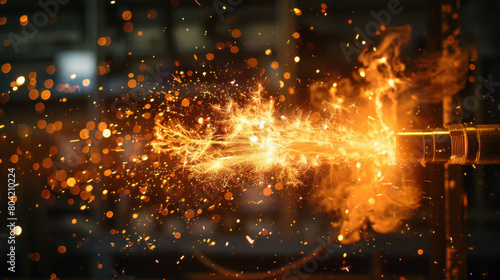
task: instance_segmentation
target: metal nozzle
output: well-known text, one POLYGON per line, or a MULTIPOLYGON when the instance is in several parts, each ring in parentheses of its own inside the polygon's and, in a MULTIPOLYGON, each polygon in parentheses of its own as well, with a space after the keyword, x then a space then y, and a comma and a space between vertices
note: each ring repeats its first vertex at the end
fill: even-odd
POLYGON ((446 162, 452 164, 460 164, 464 165, 477 164, 496 164, 500 163, 500 125, 479 125, 475 126, 460 124, 447 126, 443 128, 422 130, 410 130, 398 133, 396 137, 396 145, 399 158, 412 162, 446 162))

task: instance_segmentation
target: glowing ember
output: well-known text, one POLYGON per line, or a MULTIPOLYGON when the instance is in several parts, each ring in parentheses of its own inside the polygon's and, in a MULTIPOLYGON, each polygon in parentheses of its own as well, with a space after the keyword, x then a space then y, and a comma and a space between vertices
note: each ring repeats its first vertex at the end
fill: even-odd
POLYGON ((251 238, 251 237, 247 235, 246 238, 248 242, 252 245, 254 244, 255 240, 251 238))

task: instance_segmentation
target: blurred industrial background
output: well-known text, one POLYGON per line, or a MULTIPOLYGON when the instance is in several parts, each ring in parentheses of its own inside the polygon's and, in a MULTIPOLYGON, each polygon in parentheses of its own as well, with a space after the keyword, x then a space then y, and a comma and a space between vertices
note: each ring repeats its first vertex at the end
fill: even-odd
MULTIPOLYGON (((79 134, 70 125, 96 120, 98 114, 108 114, 118 98, 122 107, 129 92, 129 73, 142 72, 138 80, 150 79, 158 91, 173 76, 214 71, 223 79, 231 78, 245 85, 267 76, 265 85, 270 91, 286 94, 288 104, 310 109, 316 106, 309 87, 319 81, 328 83, 352 72, 356 65, 355 54, 350 62, 339 46, 341 42, 354 42, 357 26, 363 27, 374 19, 372 13, 387 9, 389 2, 399 2, 403 11, 392 16, 388 27, 407 25, 412 27, 412 39, 407 49, 410 56, 416 58, 423 52, 439 51, 444 39, 443 26, 459 23, 461 44, 471 47, 474 69, 470 69, 468 84, 455 98, 458 104, 481 87, 491 93, 491 97, 474 105, 474 110, 459 109, 457 114, 464 120, 478 124, 500 123, 500 103, 496 97, 500 78, 500 2, 492 0, 440 1, 426 0, 374 1, 258 0, 247 1, 205 0, 46 0, 0 0, 0 65, 8 64, 0 75, 0 125, 20 122, 40 127, 39 118, 48 114, 47 122, 54 125, 51 138, 42 130, 32 129, 30 140, 23 138, 18 129, 7 126, 0 128, 2 178, 6 177, 9 160, 19 147, 24 150, 31 145, 62 146, 79 134), (38 85, 12 92, 12 83, 18 76, 38 80, 38 85), (448 7, 457 10, 459 17, 451 20, 444 17, 442 11, 448 7), (257 60, 260 68, 247 69, 249 57, 257 60), (26 28, 28 19, 39 23, 34 31, 26 28), (300 57, 300 64, 286 64, 291 57, 300 57), (32 96, 32 89, 38 89, 41 98, 32 96), (49 89, 50 98, 44 98, 44 89, 49 89), (179 63, 185 72, 178 72, 179 63), (276 61, 281 67, 272 67, 276 61), (291 78, 282 78, 286 72, 291 78)), ((50 183, 49 172, 32 172, 33 164, 19 160, 17 179, 22 188, 18 189, 17 212, 23 233, 17 237, 17 273, 11 274, 4 268, 7 240, 0 237, 2 268, 0 275, 6 279, 208 279, 224 279, 194 257, 197 249, 217 263, 237 271, 272 270, 304 257, 318 245, 316 238, 334 235, 328 215, 315 211, 308 198, 313 179, 303 188, 289 189, 289 193, 274 201, 264 198, 257 214, 252 202, 258 194, 248 191, 236 198, 239 202, 235 209, 230 209, 231 217, 263 219, 270 231, 283 233, 263 243, 251 246, 245 237, 249 233, 261 232, 251 223, 242 223, 236 233, 203 218, 189 225, 177 217, 165 216, 160 223, 141 227, 140 217, 149 215, 149 210, 138 213, 137 226, 128 220, 137 205, 127 196, 97 202, 83 212, 79 203, 69 204, 67 199, 44 197, 43 191, 50 183), (206 246, 209 242, 201 241, 199 235, 207 227, 212 228, 211 240, 225 242, 220 246, 206 246), (191 228, 180 238, 172 235, 172 229, 191 228), (129 236, 115 231, 129 227, 137 236, 129 236), (114 212, 113 219, 103 220, 102 215, 108 211, 114 212), (144 236, 144 242, 136 242, 138 236, 144 236)), ((445 207, 462 204, 460 193, 456 201, 446 201, 441 165, 420 167, 416 178, 424 193, 421 205, 402 226, 404 230, 387 234, 376 233, 352 245, 333 244, 333 252, 328 260, 318 262, 318 268, 302 274, 290 275, 282 279, 444 279, 447 262, 459 263, 449 279, 500 279, 498 264, 500 257, 500 188, 499 165, 472 166, 450 171, 458 179, 456 188, 463 188, 467 195, 465 213, 454 213, 458 218, 447 217, 445 207), (459 220, 459 227, 451 227, 466 243, 457 242, 457 252, 451 252, 446 244, 447 222, 459 220)), ((439 127, 443 122, 440 103, 421 104, 422 124, 439 127)), ((207 88, 191 83, 185 89, 193 95, 207 88)), ((115 188, 124 188, 126 183, 116 179, 115 188)), ((2 205, 6 204, 4 186, 2 181, 2 205)), ((219 80, 207 78, 212 86, 219 80)), ((2 222, 6 215, 2 206, 2 222)))

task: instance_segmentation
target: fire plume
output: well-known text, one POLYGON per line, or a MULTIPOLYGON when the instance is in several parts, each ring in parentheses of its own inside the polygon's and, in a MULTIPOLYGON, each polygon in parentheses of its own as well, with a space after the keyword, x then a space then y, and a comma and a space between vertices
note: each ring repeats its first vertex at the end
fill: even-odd
MULTIPOLYGON (((227 106, 214 106, 218 117, 216 121, 208 120, 196 128, 187 128, 174 118, 166 119, 161 113, 156 121, 155 140, 151 143, 155 151, 181 157, 182 166, 197 174, 229 174, 277 172, 280 179, 294 185, 301 185, 300 176, 309 169, 329 169, 319 183, 314 183, 312 196, 318 200, 316 206, 332 214, 332 225, 339 228, 339 242, 352 243, 362 238, 369 228, 382 233, 396 231, 402 223, 419 204, 420 192, 414 180, 408 178, 416 175, 414 166, 397 163, 393 138, 396 131, 406 127, 414 121, 418 102, 423 100, 432 101, 442 94, 436 88, 432 75, 438 72, 417 68, 411 73, 401 58, 402 47, 410 38, 410 27, 404 26, 389 30, 378 46, 368 47, 361 52, 358 58, 360 65, 350 77, 344 77, 334 81, 320 82, 310 85, 311 103, 318 111, 308 115, 283 116, 277 112, 273 99, 264 99, 260 85, 251 95, 250 101, 243 106, 231 101, 227 106), (422 80, 431 81, 427 87, 422 88, 422 80)), ((445 78, 455 74, 461 76, 444 58, 440 58, 439 73, 446 73, 445 78)), ((431 58, 426 64, 437 64, 431 58)))

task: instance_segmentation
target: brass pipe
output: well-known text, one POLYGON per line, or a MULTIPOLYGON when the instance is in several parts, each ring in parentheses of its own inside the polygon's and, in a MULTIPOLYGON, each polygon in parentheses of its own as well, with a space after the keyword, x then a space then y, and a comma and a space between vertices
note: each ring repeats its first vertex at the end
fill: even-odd
POLYGON ((474 164, 496 164, 500 163, 500 125, 474 125, 456 124, 441 128, 433 129, 417 130, 413 129, 400 132, 396 135, 396 144, 398 157, 409 162, 445 162, 451 164, 471 165, 474 164))

